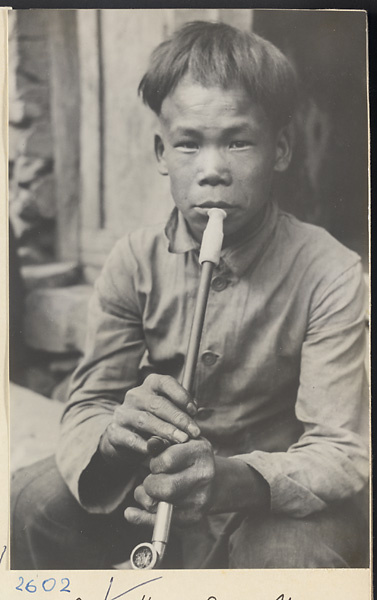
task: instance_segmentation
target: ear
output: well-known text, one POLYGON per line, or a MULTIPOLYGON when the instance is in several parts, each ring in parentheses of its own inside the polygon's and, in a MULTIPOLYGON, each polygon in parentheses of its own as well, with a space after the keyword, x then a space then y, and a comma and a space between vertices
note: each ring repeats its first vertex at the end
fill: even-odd
POLYGON ((168 175, 168 170, 165 158, 165 151, 164 144, 162 138, 160 134, 156 132, 154 138, 154 145, 155 155, 157 160, 158 166, 158 170, 161 175, 168 175))
POLYGON ((288 167, 290 163, 292 155, 293 139, 293 131, 291 125, 287 125, 280 130, 277 137, 276 148, 276 157, 274 169, 276 171, 281 172, 285 171, 288 167))

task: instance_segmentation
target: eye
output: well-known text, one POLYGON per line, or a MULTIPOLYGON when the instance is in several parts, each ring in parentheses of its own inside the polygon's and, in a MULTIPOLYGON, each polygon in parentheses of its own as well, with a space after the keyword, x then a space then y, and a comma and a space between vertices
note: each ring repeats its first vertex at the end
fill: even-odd
POLYGON ((243 140, 235 140, 231 142, 230 141, 229 148, 232 149, 243 149, 248 148, 253 145, 252 144, 251 141, 243 140))
POLYGON ((196 142, 192 141, 181 141, 177 143, 176 143, 174 147, 180 151, 188 153, 196 151, 198 149, 198 145, 196 142))

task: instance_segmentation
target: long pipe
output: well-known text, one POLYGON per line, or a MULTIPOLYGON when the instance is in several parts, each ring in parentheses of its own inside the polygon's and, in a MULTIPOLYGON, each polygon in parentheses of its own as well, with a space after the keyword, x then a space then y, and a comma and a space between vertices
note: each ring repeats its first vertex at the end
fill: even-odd
MULTIPOLYGON (((190 394, 192 390, 199 350, 212 274, 214 267, 219 263, 223 237, 223 221, 227 213, 221 209, 214 208, 208 210, 208 222, 202 240, 199 261, 202 266, 200 279, 193 319, 181 384, 190 394)), ((173 505, 169 503, 160 501, 158 505, 151 543, 147 542, 140 544, 133 549, 130 559, 132 569, 153 569, 159 566, 163 558, 168 540, 173 510, 173 505)), ((157 436, 152 436, 148 443, 148 450, 150 454, 157 455, 170 444, 167 441, 157 436)))

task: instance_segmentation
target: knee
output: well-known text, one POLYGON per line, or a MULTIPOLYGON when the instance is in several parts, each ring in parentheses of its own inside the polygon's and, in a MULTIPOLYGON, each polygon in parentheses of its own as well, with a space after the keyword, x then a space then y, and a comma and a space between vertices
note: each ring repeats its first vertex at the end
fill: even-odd
POLYGON ((229 554, 230 568, 253 568, 257 569, 276 568, 288 568, 296 567, 296 549, 291 547, 287 538, 289 536, 284 536, 285 539, 278 539, 276 530, 271 523, 271 518, 266 517, 262 525, 252 518, 245 519, 239 528, 234 532, 229 541, 229 554))
POLYGON ((53 518, 55 513, 64 511, 67 506, 67 496, 69 493, 57 469, 53 458, 49 458, 16 472, 13 477, 11 483, 11 520, 13 532, 17 532, 20 528, 29 530, 36 526, 48 516, 53 518))
POLYGON ((37 484, 35 479, 31 479, 30 474, 24 469, 19 470, 21 471, 16 472, 11 481, 11 529, 14 534, 20 529, 27 528, 38 519, 38 515, 43 513, 43 504, 44 499, 37 484))
POLYGON ((280 515, 269 515, 263 520, 248 518, 244 520, 242 524, 230 538, 229 559, 231 568, 258 568, 262 569, 271 568, 343 568, 348 566, 338 551, 321 534, 321 527, 316 526, 316 520, 296 519, 280 515))

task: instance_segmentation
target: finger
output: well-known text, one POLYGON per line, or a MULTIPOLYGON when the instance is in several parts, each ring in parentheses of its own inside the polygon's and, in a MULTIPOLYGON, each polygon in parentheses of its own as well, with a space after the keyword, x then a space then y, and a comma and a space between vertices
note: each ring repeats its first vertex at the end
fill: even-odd
POLYGON ((190 438, 196 438, 200 436, 200 429, 195 421, 183 410, 169 399, 163 396, 155 394, 150 396, 146 407, 148 411, 167 422, 172 424, 179 430, 186 432, 190 438))
MULTIPOLYGON (((131 425, 137 428, 145 431, 144 417, 140 416, 140 421, 139 425, 135 420, 137 418, 135 412, 139 415, 144 412, 153 415, 165 424, 166 437, 172 441, 177 442, 187 441, 188 437, 197 438, 200 434, 200 430, 198 426, 195 422, 188 414, 178 407, 169 399, 156 393, 152 393, 140 387, 127 394, 124 403, 116 413, 116 417, 123 426, 131 425), (189 437, 180 436, 176 433, 176 430, 183 432, 189 437)), ((157 431, 155 423, 154 431, 148 430, 148 432, 163 437, 164 433, 161 429, 164 425, 160 425, 157 431)), ((152 420, 148 426, 153 426, 152 420)))
POLYGON ((148 389, 159 395, 163 395, 170 400, 176 405, 193 416, 196 414, 196 407, 189 393, 179 384, 177 380, 170 376, 165 375, 151 374, 146 379, 144 383, 148 389))
MULTIPOLYGON (((181 443, 186 441, 190 438, 188 434, 170 423, 167 422, 145 410, 137 410, 129 409, 127 417, 127 425, 139 431, 141 431, 150 435, 157 435, 161 437, 166 438, 173 443, 181 443)), ((187 415, 185 419, 190 419, 187 415)))
MULTIPOLYGON (((132 417, 132 410, 136 411, 147 412, 168 423, 189 436, 195 438, 200 436, 200 429, 193 419, 187 413, 188 408, 184 402, 177 403, 177 398, 168 396, 169 391, 169 387, 174 388, 184 395, 185 398, 190 398, 187 393, 177 381, 170 377, 164 376, 152 375, 147 378, 142 386, 128 391, 125 397, 123 405, 116 410, 116 417, 122 425, 129 425, 132 417)), ((168 438, 171 439, 173 433, 171 429, 168 438)), ((174 441, 184 441, 182 435, 180 440, 174 438, 174 441)), ((163 436, 163 432, 157 432, 157 434, 163 436)), ((135 426, 142 429, 142 423, 140 427, 135 426)))
POLYGON ((157 509, 158 501, 147 494, 142 484, 135 489, 134 493, 134 497, 137 502, 148 512, 155 513, 157 509))
POLYGON ((152 458, 149 465, 150 469, 153 474, 166 473, 177 473, 186 469, 198 463, 198 469, 205 468, 208 460, 213 464, 213 450, 208 440, 202 439, 200 440, 190 440, 186 443, 181 445, 175 445, 169 447, 157 456, 152 458))
POLYGON ((104 441, 106 444, 106 454, 110 457, 114 456, 125 457, 131 453, 129 452, 136 453, 147 454, 147 441, 141 437, 138 433, 129 429, 119 426, 117 423, 113 423, 108 426, 106 439, 104 441))
POLYGON ((148 495, 161 501, 165 501, 171 503, 175 503, 188 494, 192 494, 200 486, 210 481, 210 478, 205 478, 202 474, 198 474, 195 466, 187 469, 183 472, 171 474, 161 474, 155 475, 151 474, 147 476, 143 483, 145 490, 148 495))
POLYGON ((171 445, 170 444, 169 441, 159 436, 151 436, 148 440, 147 444, 148 454, 152 457, 158 456, 160 454, 167 448, 171 445))
POLYGON ((182 446, 183 452, 178 452, 177 450, 178 446, 170 446, 157 456, 150 459, 149 467, 152 474, 158 474, 163 473, 167 474, 179 472, 193 465, 196 457, 192 450, 192 444, 196 443, 191 440, 182 446))
POLYGON ((136 525, 143 525, 153 527, 154 525, 156 516, 144 510, 133 507, 128 507, 124 512, 124 516, 129 523, 136 525))

